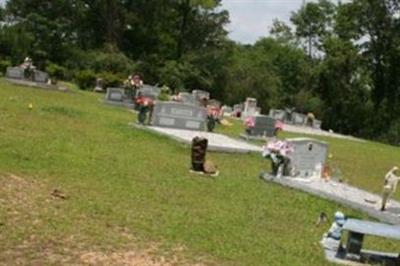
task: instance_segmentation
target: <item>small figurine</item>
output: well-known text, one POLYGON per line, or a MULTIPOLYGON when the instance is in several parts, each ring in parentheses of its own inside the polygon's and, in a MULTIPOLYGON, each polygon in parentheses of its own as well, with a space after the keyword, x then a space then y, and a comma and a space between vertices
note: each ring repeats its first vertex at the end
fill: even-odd
POLYGON ((332 238, 336 240, 340 240, 341 238, 343 228, 342 230, 342 228, 346 220, 346 218, 344 214, 342 212, 338 211, 335 214, 334 218, 335 220, 332 224, 327 234, 328 239, 329 238, 332 238))
POLYGON ((396 165, 385 175, 384 186, 383 188, 382 199, 381 211, 384 211, 388 202, 392 196, 396 191, 397 185, 400 179, 400 177, 395 174, 399 169, 396 165))

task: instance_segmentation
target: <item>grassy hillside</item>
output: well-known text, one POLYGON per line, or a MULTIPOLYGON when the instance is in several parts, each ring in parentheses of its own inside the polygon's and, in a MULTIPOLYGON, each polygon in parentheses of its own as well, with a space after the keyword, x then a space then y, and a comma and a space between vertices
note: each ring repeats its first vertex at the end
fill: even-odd
MULTIPOLYGON (((322 234, 330 225, 318 227, 314 224, 321 210, 331 214, 338 209, 357 217, 366 217, 361 214, 335 204, 303 193, 259 181, 258 176, 261 168, 266 168, 266 163, 257 154, 249 155, 209 154, 210 158, 219 166, 221 173, 218 178, 206 178, 189 174, 189 148, 168 139, 129 127, 128 123, 136 117, 125 109, 104 105, 100 95, 74 90, 69 93, 56 92, 13 86, 0 79, 0 194, 0 264, 9 265, 20 263, 40 265, 65 263, 74 264, 84 263, 95 257, 106 264, 137 259, 132 253, 163 262, 164 258, 177 264, 193 264, 199 262, 212 265, 328 265, 318 244, 322 234), (68 198, 64 199, 50 195, 55 188, 59 190, 68 198)), ((399 159, 398 149, 373 143, 366 145, 345 141, 329 140, 335 159, 352 183, 374 190, 374 184, 380 184, 383 173, 399 159)), ((378 242, 373 243, 379 248, 394 249, 395 243, 378 242)), ((236 126, 227 130, 234 134, 236 126)))

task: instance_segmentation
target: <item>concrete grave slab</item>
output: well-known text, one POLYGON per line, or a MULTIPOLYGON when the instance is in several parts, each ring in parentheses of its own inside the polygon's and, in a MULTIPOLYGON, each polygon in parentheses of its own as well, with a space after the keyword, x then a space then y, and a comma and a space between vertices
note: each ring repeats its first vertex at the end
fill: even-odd
POLYGON ((209 139, 208 140, 208 150, 210 151, 232 153, 246 153, 255 152, 259 153, 263 150, 261 147, 237 140, 231 138, 221 134, 206 132, 187 130, 178 129, 166 128, 151 126, 143 126, 133 123, 135 127, 143 129, 148 130, 155 133, 166 136, 179 142, 186 144, 191 145, 192 139, 197 136, 209 139))
POLYGON ((276 183, 286 187, 290 187, 319 197, 337 202, 368 214, 368 215, 386 223, 400 225, 400 202, 393 200, 391 200, 386 211, 380 212, 381 196, 366 191, 349 185, 347 184, 334 181, 326 181, 320 178, 308 178, 310 179, 285 177, 277 178, 268 174, 262 174, 261 176, 264 180, 276 183))
POLYGON ((152 125, 159 127, 173 128, 189 130, 204 131, 206 127, 207 110, 202 107, 174 102, 157 102, 154 109, 152 120, 152 125))

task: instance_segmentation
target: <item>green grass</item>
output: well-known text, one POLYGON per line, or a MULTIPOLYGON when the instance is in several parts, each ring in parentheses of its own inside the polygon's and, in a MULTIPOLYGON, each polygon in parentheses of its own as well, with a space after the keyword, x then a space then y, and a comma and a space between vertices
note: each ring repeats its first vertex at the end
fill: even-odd
MULTIPOLYGON (((334 203, 259 180, 258 173, 268 165, 257 154, 237 155, 210 153, 209 158, 218 165, 221 172, 218 178, 208 178, 189 174, 190 149, 167 138, 129 127, 128 123, 135 119, 135 115, 125 109, 104 105, 101 101, 102 95, 74 90, 69 93, 56 92, 13 86, 0 79, 0 180, 3 185, 0 189, 0 264, 30 264, 41 265, 67 263, 74 264, 81 262, 81 254, 92 250, 109 254, 113 252, 146 249, 150 246, 157 245, 156 257, 180 255, 180 265, 200 262, 217 265, 327 265, 318 243, 328 224, 318 227, 314 225, 320 212, 324 211, 330 214, 339 209, 352 216, 366 218, 366 216, 334 203), (49 194, 56 188, 68 195, 66 200, 54 198, 49 194), (34 109, 27 108, 31 102, 34 109), (175 250, 180 247, 185 247, 180 251, 175 250)), ((400 159, 399 149, 375 143, 362 144, 354 142, 329 139, 334 162, 339 164, 349 181, 372 191, 379 191, 384 172, 400 159)), ((240 129, 236 123, 232 128, 220 129, 235 136, 240 129)), ((377 247, 392 250, 395 244, 382 242, 377 247)))

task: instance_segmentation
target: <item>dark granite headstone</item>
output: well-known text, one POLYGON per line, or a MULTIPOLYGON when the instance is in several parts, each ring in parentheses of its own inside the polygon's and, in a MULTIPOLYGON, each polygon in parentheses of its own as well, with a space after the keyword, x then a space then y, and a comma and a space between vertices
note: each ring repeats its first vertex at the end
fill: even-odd
POLYGON ((294 148, 294 152, 290 155, 291 161, 290 163, 294 170, 296 176, 305 178, 306 177, 316 176, 320 175, 325 163, 327 155, 328 149, 327 143, 320 141, 312 139, 306 138, 297 138, 287 140, 292 144, 294 148))
POLYGON ((173 128, 191 130, 204 131, 206 123, 207 111, 205 108, 192 105, 183 104, 175 102, 157 102, 154 108, 152 119, 152 125, 155 126, 173 128))
POLYGON ((254 116, 254 120, 255 124, 254 128, 251 131, 251 136, 260 136, 273 137, 275 132, 275 127, 276 121, 275 119, 268 116, 260 115, 256 116, 254 116))

